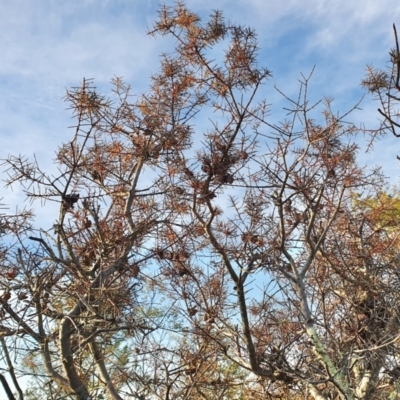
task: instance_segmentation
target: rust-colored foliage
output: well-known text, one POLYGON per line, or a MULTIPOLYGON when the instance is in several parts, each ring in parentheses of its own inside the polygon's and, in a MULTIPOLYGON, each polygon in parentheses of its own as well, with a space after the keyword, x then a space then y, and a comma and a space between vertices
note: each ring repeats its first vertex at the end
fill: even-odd
MULTIPOLYGON (((397 221, 389 222, 394 202, 384 201, 385 183, 377 171, 368 172, 356 164, 357 146, 353 138, 362 131, 347 121, 349 112, 342 115, 333 110, 329 98, 311 107, 306 96, 310 78, 302 76, 297 100, 289 99, 291 119, 278 124, 270 122, 266 101, 256 102, 260 87, 272 74, 257 64, 257 37, 253 30, 225 21, 220 12, 214 12, 206 23, 179 2, 174 8, 162 7, 151 35, 172 36, 176 41, 175 53, 163 56, 159 72, 152 78, 148 92, 133 102, 129 85, 115 77, 112 98, 101 97, 90 79, 67 92, 66 99, 76 119, 75 136, 59 148, 55 159, 59 174, 43 172, 35 161, 12 156, 7 159, 8 185, 22 183, 29 199, 58 203, 58 215, 51 215, 51 226, 36 227, 28 211, 0 219, 0 234, 6 238, 1 251, 1 334, 3 351, 15 352, 15 361, 55 398, 97 399, 106 390, 109 398, 190 399, 378 399, 398 396, 399 320, 399 227, 397 221), (222 58, 212 59, 213 46, 227 44, 222 58), (196 116, 211 118, 208 126, 196 124, 196 116)), ((366 83, 378 94, 390 82, 395 89, 399 82, 375 73, 366 83)), ((386 122, 394 130, 397 125, 386 108, 386 122)), ((399 61, 396 52, 392 56, 398 71, 399 61)), ((16 376, 10 358, 9 371, 16 376)))

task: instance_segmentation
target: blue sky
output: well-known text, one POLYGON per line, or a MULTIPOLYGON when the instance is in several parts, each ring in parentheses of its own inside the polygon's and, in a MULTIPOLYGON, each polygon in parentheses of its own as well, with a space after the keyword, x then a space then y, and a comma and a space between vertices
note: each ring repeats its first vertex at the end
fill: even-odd
MULTIPOLYGON (((78 1, 38 0, 31 2, 20 0, 0 2, 0 50, 2 57, 0 64, 0 158, 21 153, 31 157, 34 153, 44 168, 50 167, 56 146, 73 134, 67 127, 72 124, 70 113, 62 99, 66 88, 79 85, 83 77, 95 78, 97 86, 106 94, 110 91, 109 81, 114 76, 122 76, 133 88, 133 92, 139 94, 146 89, 151 75, 157 70, 159 54, 169 48, 171 42, 160 37, 149 37, 146 33, 152 26, 161 2, 150 0, 82 0, 78 1)), ((269 103, 273 103, 271 121, 278 115, 282 104, 272 86, 276 85, 288 95, 296 95, 300 73, 308 74, 315 64, 316 69, 311 82, 311 95, 314 100, 328 95, 335 99, 334 106, 338 111, 344 111, 356 102, 363 94, 360 84, 367 63, 384 66, 393 43, 392 24, 400 19, 400 4, 394 0, 334 0, 288 0, 281 2, 266 0, 187 0, 186 5, 205 19, 213 8, 223 10, 226 20, 254 27, 259 35, 260 63, 273 71, 273 77, 263 89, 269 103)), ((397 145, 395 139, 389 137, 377 144, 377 152, 360 157, 369 164, 382 164, 387 174, 396 182, 399 172, 395 159, 397 145)), ((362 105, 363 111, 354 115, 353 120, 376 126, 378 116, 376 112, 377 104, 366 98, 362 105)), ((13 207, 18 197, 18 191, 2 193, 3 201, 13 207)))
MULTIPOLYGON (((138 95, 147 89, 151 75, 157 71, 160 54, 172 48, 173 41, 160 37, 151 37, 146 34, 152 27, 162 2, 152 0, 60 0, 10 1, 0 0, 0 55, 0 159, 19 154, 37 158, 43 170, 50 171, 57 146, 71 138, 73 131, 67 127, 74 124, 63 98, 67 88, 80 85, 83 78, 95 78, 96 85, 103 94, 110 94, 112 76, 119 76, 132 85, 133 93, 138 95)), ((333 109, 343 113, 351 108, 364 94, 360 84, 367 64, 383 67, 389 58, 388 51, 393 45, 392 24, 400 20, 400 4, 395 0, 334 0, 287 0, 283 2, 268 0, 187 0, 186 5, 203 18, 207 18, 211 10, 222 10, 226 20, 253 27, 258 32, 260 64, 272 71, 273 77, 264 85, 260 94, 271 104, 270 123, 277 123, 282 117, 283 102, 274 85, 290 96, 296 97, 301 72, 307 76, 315 65, 309 93, 313 102, 327 96, 334 98, 333 109)), ((388 136, 375 144, 375 152, 367 154, 361 151, 359 158, 363 164, 380 165, 393 184, 399 183, 400 165, 395 156, 400 153, 400 140, 388 136)), ((367 95, 361 106, 363 110, 352 114, 349 120, 371 127, 378 126, 377 104, 367 95)), ((13 212, 16 207, 31 206, 24 201, 23 192, 15 185, 12 191, 2 189, 0 199, 13 212)), ((35 204, 35 212, 39 221, 45 221, 46 227, 54 222, 58 211, 35 204)), ((0 166, 0 180, 5 178, 4 171, 0 166)))
MULTIPOLYGON (((74 123, 63 99, 66 88, 79 85, 83 78, 95 78, 96 85, 106 94, 110 91, 110 78, 120 76, 132 85, 134 93, 139 94, 146 89, 152 73, 156 72, 160 53, 167 50, 172 43, 160 37, 153 38, 146 35, 156 17, 160 2, 151 0, 16 0, 10 1, 0 0, 0 135, 0 158, 18 154, 35 155, 44 168, 50 168, 56 146, 71 137, 72 131, 67 128, 74 123)), ((366 65, 384 66, 388 58, 388 51, 393 45, 392 23, 400 24, 400 3, 396 0, 285 0, 187 0, 187 6, 204 18, 214 9, 223 10, 226 19, 255 28, 259 35, 260 63, 272 71, 273 76, 263 90, 268 102, 273 104, 270 122, 277 123, 276 117, 282 104, 274 88, 274 84, 289 95, 296 95, 300 73, 308 74, 316 66, 311 85, 311 95, 314 100, 328 95, 335 99, 334 108, 344 112, 357 102, 363 94, 360 84, 366 65)), ((396 156, 400 151, 400 141, 388 136, 376 144, 374 153, 360 155, 361 161, 372 165, 381 164, 393 183, 398 183, 400 172, 396 156)), ((353 120, 371 126, 377 126, 377 105, 367 96, 361 106, 364 110, 353 115, 353 120)), ((21 191, 2 191, 0 198, 13 209, 21 199, 21 191)), ((39 217, 46 212, 38 210, 39 217)))

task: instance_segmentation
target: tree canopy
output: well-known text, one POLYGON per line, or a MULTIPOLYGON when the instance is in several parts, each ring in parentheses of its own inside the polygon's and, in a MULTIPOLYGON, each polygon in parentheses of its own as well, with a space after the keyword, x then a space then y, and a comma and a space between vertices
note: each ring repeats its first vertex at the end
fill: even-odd
MULTIPOLYGON (((251 29, 224 20, 221 12, 215 11, 205 23, 181 2, 174 7, 162 7, 151 34, 172 37, 175 41, 175 51, 162 56, 159 72, 153 76, 147 92, 135 98, 128 83, 119 77, 112 80, 113 94, 108 98, 99 93, 93 80, 84 79, 80 86, 68 90, 65 98, 76 120, 73 137, 57 149, 54 170, 44 171, 37 160, 12 155, 4 161, 9 188, 19 184, 33 204, 57 203, 58 211, 49 225, 35 220, 33 210, 20 210, 14 215, 4 214, 1 219, 0 320, 1 352, 7 374, 0 375, 4 387, 14 386, 20 399, 138 399, 142 400, 293 399, 394 399, 400 396, 400 345, 399 203, 398 192, 391 193, 379 169, 360 166, 357 161, 358 144, 366 130, 348 121, 353 109, 338 113, 328 98, 311 105, 307 97, 311 77, 302 76, 297 99, 287 98, 287 118, 279 124, 271 121, 268 105, 260 90, 272 73, 257 64, 257 34, 251 29), (24 394, 19 383, 20 376, 31 376, 32 384, 24 394), (217 45, 226 48, 219 60, 211 57, 217 45)), ((384 73, 371 68, 364 84, 383 101, 383 126, 375 135, 398 130, 393 104, 398 101, 400 56, 398 46, 391 53, 394 69, 384 73)))

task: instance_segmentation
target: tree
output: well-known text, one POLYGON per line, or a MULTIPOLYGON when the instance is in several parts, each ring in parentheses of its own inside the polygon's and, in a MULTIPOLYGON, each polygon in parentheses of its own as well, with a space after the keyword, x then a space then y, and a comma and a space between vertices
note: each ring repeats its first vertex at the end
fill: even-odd
POLYGON ((152 33, 175 38, 175 52, 162 58, 160 72, 154 76, 149 91, 133 102, 129 86, 120 79, 113 79, 114 95, 109 100, 99 94, 92 81, 84 80, 82 86, 68 91, 66 98, 77 120, 74 138, 57 151, 58 174, 43 172, 35 161, 13 156, 7 159, 8 185, 21 183, 32 201, 58 202, 59 214, 52 227, 38 228, 28 219, 5 225, 1 331, 10 352, 16 353, 18 372, 31 373, 49 398, 92 398, 181 399, 312 398, 317 400, 394 398, 398 397, 399 285, 397 268, 398 230, 386 231, 368 202, 387 188, 379 171, 358 167, 354 137, 363 131, 346 121, 350 111, 339 116, 329 99, 310 105, 307 96, 309 77, 302 76, 298 99, 288 99, 288 119, 278 125, 270 122, 266 101, 255 101, 271 72, 257 65, 257 42, 254 30, 225 22, 220 12, 214 12, 206 24, 179 2, 174 8, 162 7, 152 33), (212 60, 212 49, 228 42, 228 47, 222 60, 212 60), (211 117, 209 128, 194 125, 202 117, 211 117))
POLYGON ((400 49, 396 27, 393 23, 393 27, 395 42, 395 47, 389 51, 390 59, 389 67, 385 70, 376 68, 372 66, 367 66, 367 74, 366 78, 362 80, 362 85, 366 88, 368 92, 374 95, 376 99, 380 102, 381 106, 378 111, 382 118, 380 129, 375 130, 373 137, 379 134, 391 133, 396 137, 400 137, 399 130, 400 126, 399 121, 399 113, 397 107, 399 100, 398 94, 400 90, 400 49))

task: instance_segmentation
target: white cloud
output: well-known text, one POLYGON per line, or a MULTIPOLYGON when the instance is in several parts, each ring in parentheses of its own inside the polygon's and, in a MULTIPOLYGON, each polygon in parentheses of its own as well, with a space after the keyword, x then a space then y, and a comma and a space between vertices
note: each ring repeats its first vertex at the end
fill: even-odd
MULTIPOLYGON (((169 48, 171 42, 161 38, 150 38, 146 34, 155 19, 159 2, 154 0, 85 0, 78 1, 56 0, 15 0, 1 3, 0 26, 0 139, 0 159, 10 154, 35 154, 44 168, 50 167, 56 147, 72 133, 66 127, 71 124, 70 114, 62 100, 66 87, 79 84, 83 77, 96 78, 96 83, 105 93, 109 91, 108 82, 114 75, 123 76, 133 87, 135 94, 145 90, 151 74, 157 70, 158 55, 169 48)), ((276 101, 274 110, 281 105, 279 97, 273 90, 273 82, 288 95, 296 95, 301 71, 307 74, 316 63, 317 67, 311 82, 310 96, 315 99, 331 95, 336 98, 334 106, 343 111, 355 104, 361 95, 359 84, 367 62, 382 66, 388 57, 387 53, 393 42, 392 23, 399 20, 400 9, 393 0, 328 0, 289 0, 280 2, 272 0, 188 0, 186 5, 206 19, 212 9, 222 9, 227 20, 254 27, 258 33, 260 44, 260 63, 273 70, 274 77, 263 89, 267 101, 276 101)), ((384 165, 386 174, 396 181, 399 174, 399 165, 395 158, 400 141, 389 137, 376 143, 374 154, 361 154, 360 158, 364 163, 384 165)), ((362 106, 364 110, 354 115, 357 121, 376 126, 376 104, 366 98, 362 106)), ((1 196, 13 208, 21 198, 21 192, 17 190, 1 196)), ((46 209, 39 209, 39 218, 46 218, 46 209)))
MULTIPOLYGON (((29 2, 18 0, 2 4, 0 40, 1 61, 0 66, 0 133, 2 140, 0 158, 10 153, 36 153, 41 162, 50 165, 56 145, 70 134, 67 128, 71 121, 62 99, 66 87, 79 84, 83 77, 96 78, 96 85, 106 94, 109 90, 108 82, 113 75, 122 76, 132 85, 135 94, 145 90, 150 76, 157 68, 159 54, 169 48, 171 42, 159 37, 155 39, 146 35, 157 15, 158 1, 131 2, 127 0, 70 2, 58 0, 29 2)), ((226 20, 238 22, 255 28, 259 35, 260 47, 260 63, 273 70, 273 78, 263 89, 266 99, 276 102, 275 109, 281 105, 279 97, 273 90, 273 82, 288 95, 296 95, 301 71, 308 74, 316 64, 309 93, 315 100, 324 96, 335 96, 335 106, 342 111, 352 106, 362 94, 359 84, 367 63, 383 65, 393 41, 391 23, 399 19, 400 7, 393 7, 392 0, 338 1, 318 0, 277 2, 269 0, 188 0, 186 5, 205 19, 214 8, 223 10, 226 20)), ((369 110, 358 117, 370 121, 376 119, 375 106, 367 98, 362 106, 369 110)))

